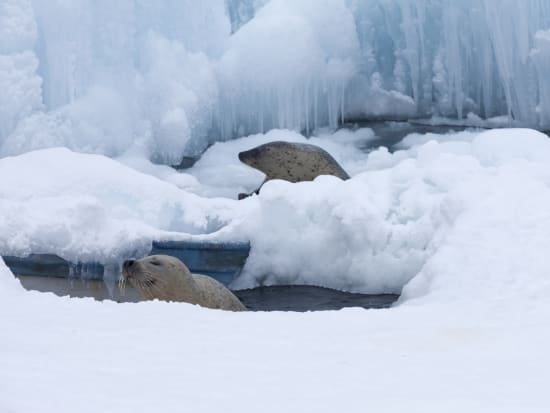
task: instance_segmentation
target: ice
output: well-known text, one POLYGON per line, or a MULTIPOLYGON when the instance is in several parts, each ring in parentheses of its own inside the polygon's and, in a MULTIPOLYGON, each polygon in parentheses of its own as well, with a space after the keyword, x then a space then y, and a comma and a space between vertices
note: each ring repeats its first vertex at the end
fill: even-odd
MULTIPOLYGON (((531 57, 540 79, 544 79, 544 74, 550 64, 550 30, 542 31, 542 30, 535 33, 535 45, 531 52, 530 58, 531 57)), ((541 125, 550 125, 550 88, 547 82, 541 81, 539 84, 539 100, 536 112, 540 118, 541 125)))
POLYGON ((155 163, 178 164, 184 156, 196 156, 213 143, 283 127, 307 134, 327 126, 334 130, 341 121, 375 119, 443 118, 476 126, 494 126, 493 118, 501 125, 549 128, 549 93, 544 79, 548 70, 548 28, 550 24, 550 9, 544 0, 532 0, 524 4, 513 1, 479 1, 347 0, 254 0, 164 1, 122 0, 115 3, 84 1, 5 0, 0 7, 0 85, 5 92, 0 99, 0 155, 9 155, 60 145, 79 151, 115 157, 139 149, 155 163))
POLYGON ((285 0, 275 0, 268 3, 258 11, 254 18, 241 27, 229 40, 227 50, 223 56, 218 67, 221 91, 221 107, 229 109, 220 119, 222 137, 247 134, 257 131, 263 132, 275 127, 311 131, 316 127, 327 123, 334 127, 343 115, 346 84, 355 72, 355 60, 360 50, 354 27, 353 17, 342 0, 317 2, 308 0, 293 1, 285 0))
POLYGON ((38 61, 33 53, 29 51, 22 51, 24 52, 7 55, 0 55, 0 88, 2 91, 0 98, 0 138, 11 132, 17 123, 32 113, 33 110, 41 107, 41 80, 36 74, 36 70, 38 66, 38 61))
POLYGON ((232 0, 226 2, 227 11, 231 22, 232 33, 238 30, 242 25, 246 23, 253 18, 257 10, 267 3, 270 0, 232 0))
POLYGON ((145 103, 146 117, 150 119, 152 131, 155 135, 153 140, 152 157, 157 160, 178 165, 186 148, 189 153, 200 153, 209 143, 207 137, 212 124, 212 119, 217 108, 218 94, 213 66, 203 52, 190 53, 181 42, 169 40, 155 33, 150 33, 147 37, 142 64, 144 75, 145 103))
POLYGON ((217 82, 214 72, 214 63, 223 50, 230 28, 223 1, 194 2, 166 1, 153 4, 146 1, 126 0, 114 3, 81 0, 73 2, 36 0, 29 2, 3 2, 0 17, 7 24, 1 28, 6 32, 6 46, 0 45, 0 59, 0 84, 7 92, 0 101, 0 153, 5 156, 41 148, 64 146, 77 151, 119 156, 137 146, 152 160, 178 164, 186 150, 189 155, 199 153, 214 139, 209 137, 214 115, 218 111, 217 82))
POLYGON ((0 6, 0 54, 6 54, 17 53, 23 50, 28 50, 33 48, 37 37, 37 29, 32 6, 30 0, 4 0, 0 6))
POLYGON ((36 74, 39 62, 36 56, 32 50, 37 36, 37 29, 31 5, 29 1, 5 0, 0 5, 0 88, 1 92, 0 97, 0 145, 3 137, 8 135, 15 127, 19 121, 23 119, 36 109, 41 107, 41 91, 42 79, 36 74))

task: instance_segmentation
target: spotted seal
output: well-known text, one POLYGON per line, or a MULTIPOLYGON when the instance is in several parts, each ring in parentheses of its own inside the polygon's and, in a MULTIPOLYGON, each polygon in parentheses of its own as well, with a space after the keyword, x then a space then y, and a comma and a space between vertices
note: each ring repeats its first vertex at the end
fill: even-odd
MULTIPOLYGON (((280 179, 292 182, 311 181, 320 175, 332 175, 344 180, 349 179, 349 175, 328 152, 317 146, 309 144, 279 141, 274 141, 256 147, 238 154, 239 160, 247 165, 259 170, 267 176, 264 181, 254 193, 258 193, 265 182, 274 179, 280 179)), ((242 199, 252 194, 239 194, 239 199, 242 199)))
POLYGON ((153 255, 137 260, 128 260, 123 263, 122 284, 128 281, 139 293, 143 299, 148 300, 157 299, 165 301, 171 301, 186 302, 210 308, 234 311, 242 311, 247 309, 235 295, 219 282, 208 276, 191 273, 185 264, 175 257, 164 255, 153 255))

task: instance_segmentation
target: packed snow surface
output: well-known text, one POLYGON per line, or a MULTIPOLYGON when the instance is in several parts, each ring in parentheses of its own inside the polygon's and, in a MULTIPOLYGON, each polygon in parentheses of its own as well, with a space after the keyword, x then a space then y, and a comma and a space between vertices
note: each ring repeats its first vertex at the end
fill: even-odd
POLYGON ((3 0, 0 9, 0 155, 9 156, 40 148, 64 146, 76 151, 114 156, 138 150, 157 163, 178 164, 184 155, 197 155, 214 142, 280 128, 309 132, 323 126, 334 128, 344 119, 395 119, 443 117, 479 124, 490 118, 500 118, 510 125, 526 125, 542 129, 550 127, 550 91, 545 80, 550 68, 550 9, 546 0, 462 0, 419 1, 415 0, 185 0, 173 1, 119 0, 115 2, 45 0, 3 0))
MULTIPOLYGON (((222 407, 225 412, 336 411, 363 412, 367 409, 383 412, 462 412, 541 413, 548 410, 547 384, 550 379, 548 289, 543 276, 510 278, 498 268, 488 279, 494 291, 489 301, 470 295, 479 285, 468 272, 455 272, 450 265, 441 268, 441 288, 451 292, 460 284, 460 299, 445 304, 428 295, 422 303, 401 305, 389 310, 348 309, 335 312, 297 313, 232 313, 195 307, 185 303, 144 302, 133 304, 62 298, 49 294, 24 291, 0 260, 0 307, 2 311, 0 353, 0 410, 7 413, 94 412, 218 412, 222 407), (460 282, 446 284, 445 269, 450 269, 448 276, 460 276, 460 282), (527 283, 539 294, 531 294, 522 286, 527 283)), ((525 272, 530 270, 526 256, 525 272)))

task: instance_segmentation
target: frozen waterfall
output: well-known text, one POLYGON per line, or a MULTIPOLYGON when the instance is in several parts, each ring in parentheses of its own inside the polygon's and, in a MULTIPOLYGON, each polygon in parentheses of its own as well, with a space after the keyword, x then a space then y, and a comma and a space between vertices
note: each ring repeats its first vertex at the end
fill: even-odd
POLYGON ((211 142, 276 128, 287 128, 309 132, 321 126, 335 127, 344 120, 373 119, 402 119, 437 116, 463 118, 470 112, 484 118, 505 115, 515 124, 550 129, 550 89, 544 77, 550 72, 550 3, 546 0, 277 0, 164 0, 156 2, 141 0, 96 1, 92 0, 0 0, 0 145, 0 155, 5 156, 43 147, 66 146, 75 150, 116 156, 134 150, 162 163, 178 163, 184 155, 199 153, 211 142))

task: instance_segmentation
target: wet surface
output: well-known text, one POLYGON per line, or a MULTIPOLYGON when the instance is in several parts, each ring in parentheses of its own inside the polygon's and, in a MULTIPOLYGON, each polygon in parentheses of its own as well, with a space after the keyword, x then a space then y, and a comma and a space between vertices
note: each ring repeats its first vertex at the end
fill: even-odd
MULTIPOLYGON (((248 309, 254 311, 296 311, 300 312, 309 311, 335 310, 347 307, 361 307, 370 309, 390 307, 399 297, 391 294, 377 295, 355 294, 324 288, 312 286, 271 286, 237 291, 233 291, 248 309)), ((29 276, 18 276, 25 289, 46 292, 50 292, 60 296, 81 297, 89 297, 98 300, 112 300, 118 302, 135 302, 140 301, 139 295, 131 286, 127 285, 123 293, 116 283, 97 280, 88 280, 65 278, 29 276)))
POLYGON ((370 122, 364 122, 346 123, 340 127, 352 130, 360 128, 368 128, 372 129, 377 138, 371 139, 363 143, 359 148, 367 152, 376 149, 382 146, 387 147, 390 152, 396 151, 395 145, 408 135, 413 133, 424 134, 430 133, 441 134, 445 134, 453 132, 458 132, 466 130, 475 130, 479 128, 456 125, 430 125, 408 122, 386 121, 374 121, 370 122))
POLYGON ((50 292, 60 296, 81 297, 89 297, 98 300, 112 300, 118 302, 135 302, 140 301, 139 295, 134 289, 127 285, 123 292, 116 282, 99 280, 90 280, 74 278, 45 277, 43 276, 25 276, 17 276, 21 283, 25 289, 43 292, 50 292))
POLYGON ((291 286, 279 286, 261 287, 247 290, 233 291, 248 309, 259 311, 310 311, 335 310, 347 307, 360 307, 369 309, 382 308, 388 308, 397 300, 398 295, 389 294, 377 295, 357 294, 349 293, 331 289, 312 286, 296 285, 291 286))

